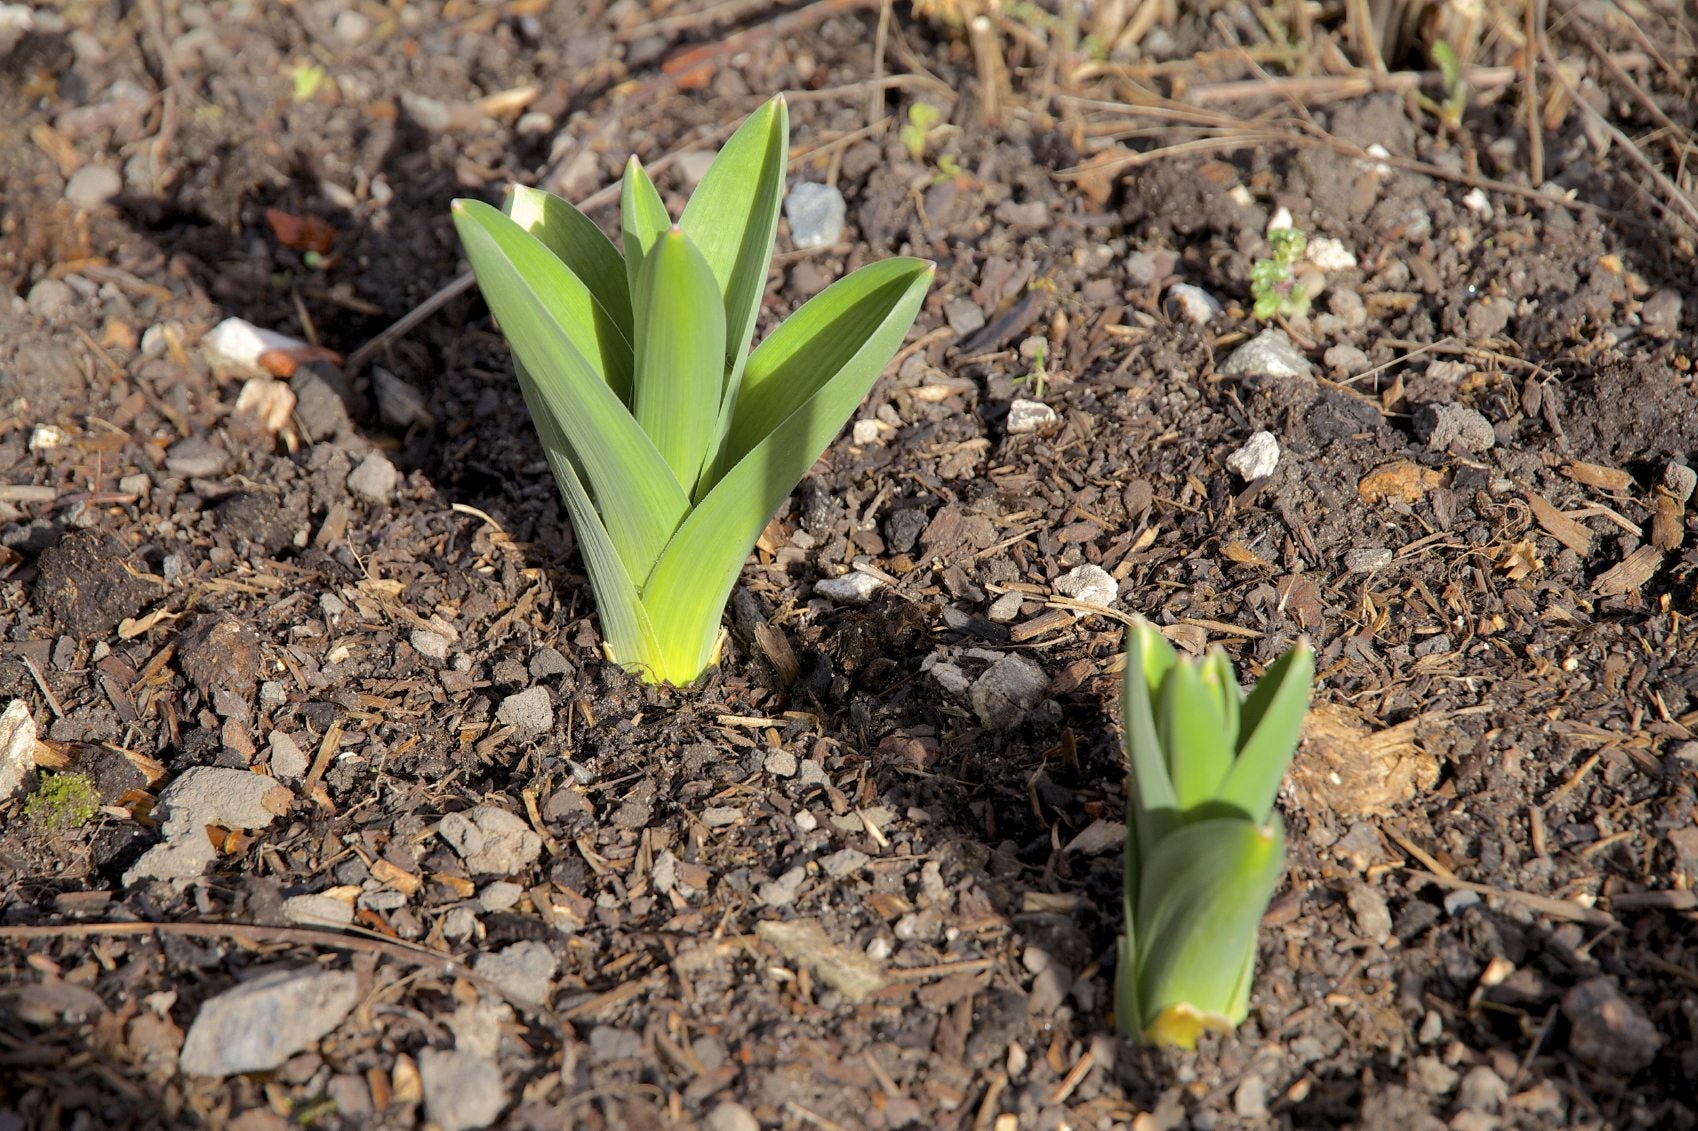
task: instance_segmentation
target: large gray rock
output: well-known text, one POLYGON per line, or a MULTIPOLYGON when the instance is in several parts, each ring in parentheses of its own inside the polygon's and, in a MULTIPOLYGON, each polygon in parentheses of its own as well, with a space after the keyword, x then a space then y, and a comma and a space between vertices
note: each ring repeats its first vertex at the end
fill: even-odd
POLYGON ((275 1069, 297 1053, 309 1048, 342 1021, 359 1001, 359 982, 353 973, 308 967, 272 967, 204 1003, 191 1026, 182 1047, 179 1064, 185 1074, 218 1077, 275 1069))

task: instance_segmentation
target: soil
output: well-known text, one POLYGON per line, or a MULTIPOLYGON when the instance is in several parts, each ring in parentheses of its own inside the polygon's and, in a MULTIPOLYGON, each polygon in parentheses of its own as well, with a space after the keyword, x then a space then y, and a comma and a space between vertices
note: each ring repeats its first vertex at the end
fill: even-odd
MULTIPOLYGON (((1055 48, 1063 23, 1035 5, 998 17, 1001 96, 993 99, 949 5, 863 4, 376 4, 75 1, 0 46, 1 274, 0 695, 28 704, 48 764, 91 775, 104 808, 80 828, 24 818, 26 789, 0 804, 0 1127, 714 1127, 1690 1127, 1698 1125, 1698 649, 1698 520, 1667 466, 1698 458, 1693 232, 1649 163, 1689 202, 1698 69, 1691 14, 1673 1, 1579 16, 1549 41, 1595 111, 1546 94, 1536 186, 1523 97, 1484 79, 1454 125, 1403 88, 1236 104, 1206 138, 1195 120, 1139 121, 1122 86, 1055 48), (693 689, 649 688, 604 660, 587 581, 499 338, 475 292, 341 364, 462 271, 447 202, 524 180, 581 200, 614 182, 631 151, 653 163, 675 211, 704 155, 772 90, 792 91, 793 179, 834 182, 849 204, 843 238, 816 252, 781 238, 763 328, 858 263, 899 252, 936 259, 939 279, 898 362, 767 530, 741 578, 722 669, 693 689), (1192 1052, 1146 1050, 1116 1037, 1111 1013, 1125 776, 1116 713, 1123 618, 1137 613, 1189 650, 1222 644, 1248 678, 1306 633, 1319 649, 1318 704, 1284 795, 1290 871, 1266 920, 1250 1021, 1192 1052), (215 996, 272 968, 349 974, 358 1000, 280 1065, 217 1076, 183 1071, 184 1035, 215 996), (1276 209, 1347 252, 1307 314, 1280 322, 1313 374, 1235 376, 1228 360, 1253 335, 1249 270, 1276 209), (208 766, 271 775, 291 796, 244 827, 206 827, 212 861, 172 880, 139 863, 169 837, 153 806, 174 781, 208 766), (332 350, 285 377, 253 376, 207 352, 207 332, 232 316, 332 350), (963 685, 1013 653, 1048 681, 1036 702, 977 704, 963 685), (1090 564, 1119 582, 1112 612, 1076 616, 1056 582, 1090 564), (836 606, 813 583, 861 567, 886 581, 866 607, 836 606), (1264 429, 1283 453, 1273 472, 1247 484, 1226 460, 1264 429), (897 136, 918 99, 944 110, 918 157, 897 136), (493 1062, 495 1110, 468 1116, 452 1094, 493 1062), (1200 326, 1169 299, 1175 282, 1205 289, 1225 308, 1200 326), (1015 398, 1042 400, 1056 417, 1030 433, 1008 427, 1015 398), (296 404, 270 419, 252 406, 286 382, 296 404)), ((1282 80, 1254 12, 1217 4, 1150 32, 1130 65, 1165 96, 1221 78, 1282 80)), ((1341 19, 1306 29, 1315 57, 1352 58, 1341 19)))

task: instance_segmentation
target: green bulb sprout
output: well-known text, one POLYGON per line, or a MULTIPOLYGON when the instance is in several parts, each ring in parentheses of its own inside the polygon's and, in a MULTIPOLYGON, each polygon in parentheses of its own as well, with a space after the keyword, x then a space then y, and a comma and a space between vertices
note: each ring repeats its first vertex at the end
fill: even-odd
POLYGON ((512 349, 519 382, 581 547, 608 651, 616 661, 651 682, 693 683, 719 659, 722 613, 747 555, 772 515, 844 425, 902 343, 930 286, 933 264, 904 256, 871 263, 823 290, 749 352, 767 282, 788 158, 788 116, 783 98, 775 98, 745 121, 719 153, 675 223, 638 160, 628 162, 622 191, 622 252, 580 211, 548 192, 516 187, 502 211, 475 200, 454 201, 453 218, 480 287, 512 349))
POLYGON ((1203 1031, 1231 1032, 1247 1017, 1259 926, 1284 867, 1284 829, 1273 803, 1298 743, 1313 681, 1314 656, 1306 641, 1297 644, 1268 669, 1247 698, 1242 695, 1226 653, 1217 648, 1199 663, 1181 658, 1153 626, 1141 621, 1130 629, 1121 706, 1130 774, 1124 895, 1125 932, 1119 943, 1115 1013, 1122 1034, 1154 1044, 1192 1048, 1203 1031))

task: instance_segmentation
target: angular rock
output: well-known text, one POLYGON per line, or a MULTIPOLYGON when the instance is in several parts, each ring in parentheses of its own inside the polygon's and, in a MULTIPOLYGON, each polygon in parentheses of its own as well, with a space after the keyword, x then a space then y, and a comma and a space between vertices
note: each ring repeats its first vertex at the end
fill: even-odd
POLYGON ((1458 450, 1470 453, 1479 453, 1490 449, 1497 441, 1491 422, 1474 409, 1455 403, 1424 404, 1416 410, 1413 420, 1415 434, 1432 451, 1458 450))
POLYGON ((1054 409, 1042 402, 1021 398, 1011 400, 1005 426, 1009 434, 1014 435, 1035 433, 1053 424, 1059 419, 1054 409))
POLYGON ((366 456, 348 477, 347 484, 349 491, 357 497, 372 503, 385 503, 392 500, 401 475, 391 461, 380 452, 372 452, 366 456))
POLYGON ((552 951, 543 943, 523 940, 496 953, 481 955, 474 962, 473 971, 498 985, 512 1000, 525 1005, 546 1006, 553 990, 553 979, 559 965, 552 951))
POLYGON ((263 774, 221 767, 196 767, 184 772, 162 792, 154 814, 162 819, 163 842, 148 850, 123 876, 126 886, 145 879, 186 879, 198 877, 216 857, 216 850, 204 831, 209 825, 242 830, 262 828, 288 809, 293 795, 289 789, 263 774))
POLYGON ((1253 433, 1246 443, 1226 458, 1226 466, 1247 483, 1252 482, 1271 474, 1277 467, 1281 453, 1277 439, 1266 430, 1253 433))
POLYGON ((67 202, 77 209, 90 210, 104 205, 122 191, 123 183, 121 174, 110 166, 99 164, 90 164, 78 169, 68 180, 64 194, 67 202))
POLYGON ((814 584, 815 592, 839 604, 865 605, 884 584, 882 580, 871 574, 858 570, 853 571, 839 578, 824 578, 814 584))
POLYGON ((1194 285, 1181 283, 1173 286, 1168 290, 1167 301, 1169 309, 1198 326, 1206 325, 1223 310, 1219 300, 1202 288, 1194 285))
POLYGON ((165 467, 174 474, 190 478, 214 477, 220 474, 228 464, 229 456, 224 450, 202 436, 190 436, 172 445, 167 451, 165 458, 165 467))
POLYGON ((444 816, 439 824, 439 834, 464 860, 468 870, 475 874, 512 876, 536 861, 542 850, 542 838, 518 816, 495 805, 481 805, 466 813, 451 813, 444 816))
POLYGON ((423 1089, 426 1117, 444 1131, 475 1131, 493 1124, 507 1104, 507 1095, 498 1066, 489 1058, 468 1052, 426 1048, 419 1054, 418 1067, 423 1089))
MULTIPOLYGON (((1092 564, 1084 564, 1073 569, 1055 580, 1054 586, 1057 592, 1076 601, 1103 607, 1110 607, 1118 600, 1118 583, 1114 577, 1100 566, 1092 564)), ((1090 615, 1082 611, 1075 610, 1075 616, 1090 615)))
POLYGON ((326 927, 338 929, 352 925, 355 909, 351 904, 325 894, 304 894, 290 897, 283 901, 283 913, 291 922, 306 926, 326 927))
POLYGON ((497 709, 496 721, 503 725, 511 725, 528 735, 537 735, 545 733, 552 729, 554 724, 554 714, 551 697, 547 688, 542 686, 533 686, 505 698, 497 709))
POLYGON ((841 240, 846 210, 844 198, 834 186, 803 181, 794 186, 787 195, 784 207, 794 246, 800 249, 811 249, 831 246, 841 240))
POLYGON ((975 681, 968 693, 971 705, 983 724, 992 729, 1004 729, 1016 725, 1041 699, 1050 682, 1043 669, 1034 662, 1021 655, 1010 653, 998 660, 975 681))
POLYGON ((27 703, 20 698, 9 703, 0 717, 0 802, 17 792, 26 777, 36 768, 37 728, 27 703))
POLYGON ((1563 996, 1561 1007, 1570 1024, 1569 1049, 1575 1056, 1596 1068, 1614 1075, 1625 1077, 1649 1066, 1666 1040, 1641 1008, 1621 992, 1614 978, 1600 974, 1575 986, 1563 996))
POLYGON ((342 1022, 360 999, 358 980, 353 973, 290 965, 269 968, 203 1004, 184 1041, 179 1064, 184 1074, 217 1077, 276 1069, 297 1052, 307 1049, 342 1022))
POLYGON ((1220 375, 1228 377, 1254 377, 1280 379, 1313 377, 1313 367, 1282 329, 1269 328, 1238 347, 1219 368, 1220 375))

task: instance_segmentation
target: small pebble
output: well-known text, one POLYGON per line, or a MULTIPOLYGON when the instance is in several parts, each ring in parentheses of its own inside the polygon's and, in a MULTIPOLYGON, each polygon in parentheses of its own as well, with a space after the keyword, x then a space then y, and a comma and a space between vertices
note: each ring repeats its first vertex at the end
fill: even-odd
POLYGON ((393 497, 400 477, 398 470, 391 461, 380 452, 373 452, 366 456, 348 477, 347 486, 354 495, 369 502, 376 503, 386 503, 393 497))
POLYGON ((885 585, 883 581, 872 575, 855 569, 843 577, 822 579, 814 585, 815 592, 839 604, 863 605, 869 602, 874 594, 885 585))
POLYGON ((1649 1066, 1666 1041, 1638 1004, 1623 995, 1614 978, 1600 974, 1568 990, 1562 1000, 1562 1010, 1570 1023, 1569 1048, 1578 1058, 1606 1072, 1626 1076, 1649 1066))
POLYGON ((1269 431, 1258 431, 1252 435, 1244 445, 1226 458, 1226 466, 1248 483, 1269 475, 1276 469, 1280 456, 1280 449, 1276 438, 1269 431))
MULTIPOLYGON (((1099 565, 1086 564, 1077 567, 1056 579, 1054 585, 1057 592, 1076 601, 1104 607, 1112 606, 1118 598, 1118 581, 1099 565)), ((1080 611, 1076 611, 1076 615, 1087 615, 1080 611)))
POLYGON ((1298 378, 1313 376, 1313 367, 1297 348, 1286 333, 1272 326, 1238 347, 1220 367, 1219 372, 1226 377, 1298 378))
POLYGON ((1330 237, 1314 237, 1308 241, 1305 252, 1305 258, 1324 272, 1335 272, 1353 269, 1358 265, 1357 259, 1340 240, 1330 237))
POLYGON ((1353 374, 1363 372, 1368 368, 1370 359, 1364 351, 1354 346, 1340 343, 1330 347, 1323 353, 1323 361, 1331 372, 1338 374, 1353 374))
POLYGON ((1010 402, 1006 423, 1006 428, 1009 434, 1027 434, 1036 432, 1056 422, 1058 417, 1053 408, 1041 402, 1018 398, 1010 402))
POLYGON ((70 307, 75 301, 75 293, 70 286, 61 280, 48 278, 35 283, 29 291, 26 302, 32 314, 45 318, 50 318, 70 307))
POLYGON ((1676 500, 1683 505, 1689 501, 1698 487, 1698 472, 1684 464, 1671 462, 1665 465, 1662 481, 1663 485, 1676 500))
POLYGON ((1391 564, 1394 555, 1390 549, 1383 547, 1359 547, 1346 551, 1344 557, 1344 565, 1349 572, 1372 572, 1391 564))
POLYGON ((995 623, 1010 623, 1019 616, 1025 595, 1015 590, 1000 595, 991 605, 987 613, 987 618, 995 623))
POLYGON ((997 660, 971 687, 969 698, 975 712, 986 727, 993 729, 1005 729, 1016 725, 1041 699, 1049 683, 1048 676, 1038 664, 1022 655, 1010 653, 997 660))
POLYGON ((1491 422, 1474 409, 1456 403, 1424 404, 1415 411, 1413 422, 1415 434, 1432 451, 1449 451, 1454 449, 1470 453, 1479 453, 1490 449, 1497 440, 1491 422))
POLYGON ((674 163, 674 167, 686 186, 692 190, 699 185, 712 165, 717 154, 709 150, 698 150, 692 149, 679 154, 674 163))
POLYGON ((951 330, 961 337, 972 333, 987 324, 984 310, 977 304, 968 299, 957 297, 945 302, 944 314, 951 330))
POLYGON ((1201 287, 1181 283, 1169 288, 1167 299, 1169 309, 1199 326, 1206 325, 1223 310, 1222 304, 1211 294, 1201 287))
POLYGON ((798 772, 798 762, 794 754, 786 750, 780 749, 769 752, 764 762, 765 771, 779 777, 787 778, 792 777, 798 772))
POLYGON ((122 191, 123 183, 121 174, 109 166, 98 164, 90 164, 78 169, 68 180, 64 195, 67 202, 77 209, 92 210, 107 203, 122 191))
POLYGON ((789 222, 793 245, 801 250, 833 246, 841 239, 846 211, 845 199, 835 187, 804 181, 790 190, 785 202, 785 215, 789 222))
POLYGON ((507 881, 496 881, 488 884, 478 893, 478 904, 485 912, 494 913, 508 910, 517 905, 525 890, 520 885, 507 881))
POLYGON ((269 737, 270 754, 269 763, 273 776, 284 781, 297 781, 303 779, 309 768, 309 759, 292 737, 281 731, 273 730, 269 737))
POLYGON ((423 629, 415 629, 410 633, 409 642, 416 651, 427 658, 441 662, 446 660, 451 642, 446 636, 431 630, 423 629))
POLYGON ((547 687, 534 686, 506 697, 498 708, 496 714, 496 721, 503 725, 511 725, 528 734, 535 735, 545 733, 553 728, 554 718, 552 703, 547 687))

